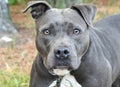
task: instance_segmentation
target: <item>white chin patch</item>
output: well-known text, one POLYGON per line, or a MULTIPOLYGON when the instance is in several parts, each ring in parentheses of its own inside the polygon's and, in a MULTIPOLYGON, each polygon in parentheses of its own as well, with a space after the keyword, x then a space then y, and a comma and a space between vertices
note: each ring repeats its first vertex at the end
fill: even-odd
POLYGON ((55 74, 59 76, 63 76, 69 74, 71 72, 69 70, 65 69, 55 69, 53 70, 54 74, 55 74))

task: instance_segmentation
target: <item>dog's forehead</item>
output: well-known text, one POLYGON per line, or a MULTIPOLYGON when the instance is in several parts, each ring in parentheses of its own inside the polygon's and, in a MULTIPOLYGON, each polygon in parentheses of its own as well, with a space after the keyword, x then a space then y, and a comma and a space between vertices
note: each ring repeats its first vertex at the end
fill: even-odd
POLYGON ((41 16, 39 20, 41 26, 42 25, 49 23, 57 23, 55 22, 60 23, 67 23, 65 22, 78 24, 80 23, 81 25, 81 22, 84 26, 85 24, 83 23, 85 23, 83 19, 76 11, 69 8, 63 9, 58 9, 55 8, 48 10, 45 14, 41 16))

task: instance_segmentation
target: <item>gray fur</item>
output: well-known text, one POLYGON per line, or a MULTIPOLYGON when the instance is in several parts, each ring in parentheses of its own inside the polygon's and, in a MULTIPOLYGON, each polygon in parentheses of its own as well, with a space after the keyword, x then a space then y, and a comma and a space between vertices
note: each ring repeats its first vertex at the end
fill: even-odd
MULTIPOLYGON (((43 10, 41 15, 37 15, 37 17, 34 16, 36 25, 36 29, 37 33, 36 38, 36 45, 38 52, 38 54, 33 64, 33 66, 31 72, 30 87, 49 87, 49 86, 52 82, 58 78, 58 76, 54 75, 53 74, 52 69, 57 68, 61 68, 61 66, 67 66, 63 68, 65 68, 70 70, 72 75, 76 77, 77 82, 83 86, 81 87, 120 87, 120 34, 120 15, 117 15, 111 16, 101 20, 94 24, 92 22, 96 13, 96 7, 93 5, 77 5, 73 6, 70 8, 62 9, 50 8, 51 6, 47 4, 45 3, 47 2, 39 2, 39 7, 45 6, 45 8, 42 8, 43 10), (68 58, 60 60, 56 59, 54 51, 61 48, 68 48, 70 53, 68 58), (74 35, 74 29, 79 29, 81 33, 75 33, 74 35), (45 9, 48 8, 50 9, 45 9), (47 28, 47 33, 46 31, 47 28)), ((26 11, 32 6, 30 5, 29 4, 25 11, 26 11)), ((37 10, 38 9, 36 5, 33 4, 32 11, 35 6, 37 10)), ((35 11, 38 12, 40 11, 35 11)))

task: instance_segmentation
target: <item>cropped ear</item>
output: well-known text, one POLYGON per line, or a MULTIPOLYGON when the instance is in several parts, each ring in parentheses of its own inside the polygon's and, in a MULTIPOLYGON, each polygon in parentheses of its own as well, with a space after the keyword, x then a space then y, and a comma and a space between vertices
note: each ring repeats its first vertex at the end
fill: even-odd
POLYGON ((28 12, 26 11, 30 8, 32 8, 31 13, 32 17, 35 19, 36 19, 46 12, 48 10, 51 8, 53 8, 45 1, 32 1, 28 3, 28 5, 23 12, 23 13, 28 12))
POLYGON ((76 5, 71 7, 71 9, 76 10, 83 18, 87 24, 88 26, 92 26, 92 22, 96 14, 96 11, 97 9, 95 5, 89 5, 91 4, 86 5, 88 4, 85 4, 81 5, 76 5))

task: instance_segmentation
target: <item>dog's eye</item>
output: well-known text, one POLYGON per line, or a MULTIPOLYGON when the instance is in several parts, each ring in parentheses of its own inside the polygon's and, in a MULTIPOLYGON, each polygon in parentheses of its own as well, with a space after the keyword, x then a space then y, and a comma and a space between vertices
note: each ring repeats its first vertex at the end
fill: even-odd
POLYGON ((45 35, 49 35, 50 33, 51 32, 47 29, 43 30, 43 32, 45 35))
POLYGON ((80 33, 82 31, 80 29, 76 28, 73 30, 73 34, 77 34, 76 35, 80 33))

